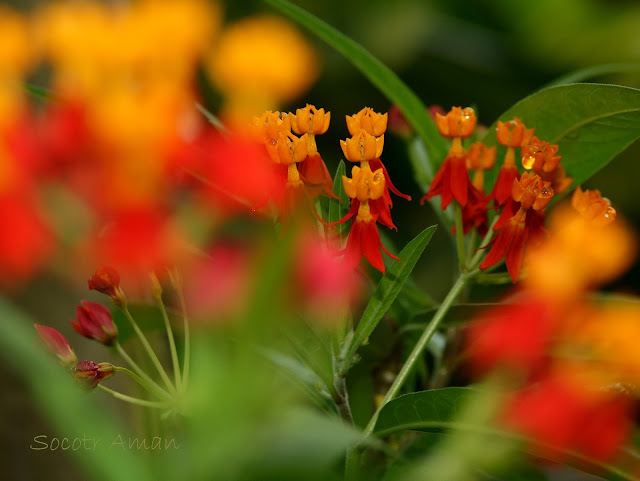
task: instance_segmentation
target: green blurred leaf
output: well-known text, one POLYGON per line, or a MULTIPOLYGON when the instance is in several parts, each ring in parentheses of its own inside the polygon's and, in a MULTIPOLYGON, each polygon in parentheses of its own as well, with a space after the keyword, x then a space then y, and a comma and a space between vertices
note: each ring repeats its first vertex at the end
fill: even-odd
POLYGON ((587 67, 569 73, 558 78, 547 84, 544 88, 581 82, 600 76, 614 74, 630 72, 640 72, 640 63, 611 63, 609 64, 604 64, 587 67))
POLYGON ((135 450, 110 449, 110 444, 120 436, 126 440, 129 432, 110 411, 105 404, 100 392, 85 393, 80 391, 67 372, 55 362, 38 340, 36 332, 33 328, 33 321, 4 299, 0 297, 0 353, 4 360, 3 364, 11 366, 14 370, 25 382, 31 392, 38 407, 52 421, 60 436, 72 437, 85 435, 90 438, 101 438, 103 448, 89 456, 82 451, 70 451, 77 461, 84 466, 88 479, 97 479, 107 481, 118 479, 131 479, 152 481, 154 477, 149 466, 142 462, 144 458, 135 450))
POLYGON ((45 88, 29 83, 24 83, 24 87, 27 92, 37 98, 44 100, 49 100, 53 97, 53 93, 49 90, 45 88))
MULTIPOLYGON (((344 160, 341 160, 336 170, 336 173, 333 180, 333 193, 341 199, 340 201, 333 198, 329 198, 328 219, 327 218, 328 223, 336 222, 344 216, 348 210, 350 205, 350 199, 346 194, 343 187, 342 176, 346 175, 346 169, 344 160)), ((341 244, 342 244, 344 233, 347 229, 348 225, 347 223, 343 223, 334 226, 335 231, 338 235, 341 244)))
POLYGON ((326 23, 303 9, 292 4, 285 0, 265 0, 278 10, 310 30, 343 55, 356 67, 392 102, 398 106, 417 134, 422 138, 427 150, 430 168, 429 172, 425 171, 425 179, 430 182, 435 171, 447 152, 447 143, 439 134, 432 118, 428 113, 424 104, 406 84, 392 71, 382 63, 363 47, 326 23))
POLYGON ((400 292, 407 279, 427 246, 437 226, 431 226, 423 231, 405 246, 399 254, 400 262, 395 261, 378 284, 359 322, 355 332, 344 352, 345 354, 343 358, 346 363, 345 368, 349 367, 357 350, 360 346, 372 332, 388 310, 400 292))
MULTIPOLYGON (((574 177, 573 186, 581 184, 610 162, 621 152, 640 136, 640 90, 613 85, 593 84, 574 84, 549 88, 538 92, 518 102, 499 117, 503 122, 518 116, 529 127, 535 127, 535 133, 540 139, 559 146, 558 154, 562 156, 562 163, 569 177, 574 177)), ((495 132, 496 123, 489 128, 483 140, 489 145, 496 145, 495 132)), ((495 179, 500 162, 487 176, 488 185, 492 184, 495 179)))
POLYGON ((377 436, 384 437, 401 430, 439 430, 450 425, 467 400, 474 394, 475 390, 470 388, 454 387, 442 388, 403 395, 387 403, 379 413, 374 432, 377 436))
MULTIPOLYGON (((436 432, 446 429, 483 433, 501 440, 520 441, 525 451, 530 444, 535 445, 535 441, 512 432, 500 430, 486 425, 482 422, 476 423, 474 416, 470 416, 482 401, 481 397, 490 392, 466 387, 446 387, 448 388, 430 390, 403 395, 387 403, 380 412, 373 433, 379 437, 385 437, 399 431, 410 430, 436 432)), ((593 459, 574 451, 554 448, 557 455, 547 457, 554 461, 566 464, 568 459, 576 462, 576 468, 589 473, 598 474, 604 469, 626 480, 635 480, 639 479, 621 467, 612 465, 593 459)), ((625 457, 639 456, 630 449, 625 449, 625 457)), ((541 454, 536 450, 537 455, 541 454)))

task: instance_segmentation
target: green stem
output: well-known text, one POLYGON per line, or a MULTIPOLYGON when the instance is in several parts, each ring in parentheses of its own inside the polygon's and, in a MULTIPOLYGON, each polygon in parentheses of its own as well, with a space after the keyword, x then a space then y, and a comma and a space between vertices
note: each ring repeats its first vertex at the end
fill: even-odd
POLYGON ((460 272, 464 272, 467 270, 466 259, 464 236, 463 222, 462 217, 462 210, 461 205, 454 201, 455 207, 455 215, 456 237, 456 246, 460 272))
MULTIPOLYGON (((163 389, 144 372, 133 360, 122 347, 118 341, 113 345, 122 358, 133 368, 139 379, 146 383, 146 384, 155 395, 159 397, 171 399, 171 395, 163 389)), ((127 370, 129 373, 134 374, 133 372, 127 370)), ((118 369, 124 369, 123 367, 118 369)))
POLYGON ((361 453, 360 449, 357 447, 349 450, 347 452, 345 463, 345 481, 358 481, 360 475, 361 453))
POLYGON ((168 407, 168 403, 148 401, 126 395, 108 388, 98 383, 98 388, 116 398, 129 403, 132 404, 144 407, 162 409, 168 407))
POLYGON ((170 392, 175 395, 177 393, 176 389, 172 384, 170 380, 153 349, 144 334, 138 326, 128 309, 127 305, 123 305, 122 308, 125 315, 128 319, 150 358, 164 382, 170 392))
POLYGON ((172 397, 166 391, 162 390, 159 391, 159 386, 150 384, 138 375, 130 370, 126 368, 118 366, 114 366, 114 370, 118 372, 122 372, 126 374, 132 378, 136 382, 146 390, 152 394, 153 394, 168 401, 172 401, 172 397))
POLYGON ((429 323, 392 384, 381 403, 369 422, 364 431, 365 436, 371 434, 373 430, 378 416, 382 408, 390 401, 395 398, 404 383, 417 362, 451 306, 470 278, 476 275, 479 271, 475 270, 471 272, 461 274, 456 281, 429 323))
POLYGON ((182 385, 180 369, 173 331, 162 297, 161 293, 157 293, 155 296, 161 311, 164 321, 168 339, 171 354, 175 385, 180 392, 182 389, 182 385))
POLYGON ((481 259, 484 253, 484 250, 479 250, 483 248, 486 248, 488 244, 493 236, 494 232, 493 230, 500 216, 496 215, 490 225, 487 232, 480 245, 479 249, 474 256, 471 260, 468 268, 472 270, 476 269, 481 262, 481 259))
POLYGON ((181 279, 176 269, 172 272, 170 272, 170 278, 175 290, 177 292, 181 309, 183 318, 184 332, 184 354, 182 378, 182 392, 186 391, 188 385, 190 370, 190 327, 185 298, 181 279))

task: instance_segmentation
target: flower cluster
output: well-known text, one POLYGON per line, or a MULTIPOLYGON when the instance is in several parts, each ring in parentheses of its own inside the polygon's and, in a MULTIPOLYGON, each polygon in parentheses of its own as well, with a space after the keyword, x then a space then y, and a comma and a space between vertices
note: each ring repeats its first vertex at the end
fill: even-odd
POLYGON ((346 263, 354 268, 363 256, 378 270, 386 272, 380 249, 394 259, 400 260, 387 250, 381 242, 376 222, 389 228, 396 229, 391 217, 392 202, 389 191, 408 200, 411 197, 401 193, 393 184, 385 167, 380 158, 384 144, 384 134, 387 128, 388 114, 381 114, 365 107, 355 115, 346 117, 348 129, 352 137, 340 142, 346 160, 361 164, 352 168, 352 178, 343 176, 343 186, 348 197, 352 199, 349 212, 335 224, 344 222, 354 217, 344 253, 346 263))
POLYGON ((503 426, 526 435, 534 442, 534 449, 543 454, 557 454, 563 450, 575 451, 597 459, 611 459, 629 435, 632 423, 632 404, 629 395, 640 380, 640 359, 632 342, 640 335, 640 310, 633 304, 613 300, 602 304, 591 301, 592 289, 620 274, 633 260, 636 247, 634 238, 620 221, 614 222, 615 212, 608 201, 597 191, 582 191, 579 187, 573 194, 571 207, 561 206, 553 212, 550 221, 551 237, 530 252, 529 274, 520 293, 504 305, 484 314, 469 329, 469 352, 475 371, 483 373, 499 368, 510 382, 508 395, 499 422, 503 426))
POLYGON ((274 171, 275 182, 269 196, 253 208, 258 209, 271 198, 277 206, 279 220, 285 223, 303 206, 309 207, 309 211, 314 211, 311 201, 321 193, 330 197, 336 197, 333 193, 333 182, 326 166, 318 151, 315 136, 327 132, 330 122, 330 113, 307 104, 305 108, 297 109, 295 113, 284 114, 269 111, 253 119, 252 125, 255 139, 264 146, 266 153, 271 160, 271 165, 274 171))
POLYGON ((445 115, 435 112, 435 121, 441 135, 452 139, 449 152, 435 175, 428 191, 421 201, 429 200, 436 196, 441 196, 441 206, 444 211, 453 200, 459 206, 462 228, 465 235, 474 228, 483 237, 487 232, 489 203, 494 202, 494 208, 503 209, 493 227, 496 234, 491 241, 491 249, 479 267, 482 271, 493 266, 503 259, 514 283, 518 280, 525 253, 525 245, 537 245, 544 236, 544 222, 545 208, 555 193, 562 193, 569 187, 573 179, 567 177, 559 161, 558 146, 540 140, 534 136, 534 129, 528 129, 518 117, 508 122, 498 122, 496 132, 498 143, 506 148, 505 157, 492 190, 487 194, 484 189, 484 171, 492 168, 495 162, 496 147, 489 147, 481 142, 475 142, 466 149, 461 141, 472 136, 476 125, 475 112, 470 108, 454 107, 445 115), (524 172, 521 176, 516 163, 516 149, 520 149, 524 172), (474 171, 473 180, 469 176, 468 170, 474 171))

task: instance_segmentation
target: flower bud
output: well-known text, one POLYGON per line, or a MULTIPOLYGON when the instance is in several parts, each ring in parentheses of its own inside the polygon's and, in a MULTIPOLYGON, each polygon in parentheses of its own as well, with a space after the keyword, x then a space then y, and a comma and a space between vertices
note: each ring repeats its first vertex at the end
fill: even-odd
POLYGON ((78 333, 88 338, 93 339, 105 345, 111 345, 117 339, 118 331, 116 326, 108 309, 98 303, 83 301, 76 309, 76 318, 75 323, 72 319, 72 325, 78 333))
POLYGON ((57 356, 61 364, 70 369, 77 361, 76 355, 66 338, 56 330, 50 327, 37 324, 33 324, 43 342, 49 351, 57 356))
POLYGON ((119 287, 120 281, 120 277, 118 273, 113 267, 103 266, 98 268, 94 274, 88 279, 88 286, 90 290, 95 290, 111 297, 112 299, 117 300, 117 290, 119 287))
POLYGON ((85 360, 77 363, 72 370, 73 379, 80 384, 83 389, 90 391, 96 388, 100 381, 110 378, 115 374, 115 369, 113 365, 107 362, 95 363, 93 361, 85 360))

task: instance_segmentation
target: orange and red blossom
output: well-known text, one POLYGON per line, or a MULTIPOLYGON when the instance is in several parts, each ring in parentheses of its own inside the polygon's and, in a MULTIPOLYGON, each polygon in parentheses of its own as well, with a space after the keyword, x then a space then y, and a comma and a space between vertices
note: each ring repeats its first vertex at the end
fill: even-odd
POLYGON ((459 156, 447 156, 436 173, 427 192, 421 200, 421 203, 438 195, 441 195, 441 208, 445 210, 454 198, 461 206, 465 206, 469 197, 469 191, 472 186, 469 177, 467 169, 465 155, 459 156))
MULTIPOLYGON (((352 224, 346 247, 343 251, 345 258, 344 262, 350 269, 355 267, 363 255, 371 265, 382 272, 386 272, 380 249, 394 259, 400 260, 394 256, 382 245, 376 223, 379 214, 371 211, 369 202, 382 198, 385 185, 385 179, 382 168, 372 172, 368 164, 362 167, 354 166, 352 170, 352 179, 343 176, 343 184, 345 192, 352 199, 352 205, 358 202, 358 209, 357 214, 352 224)), ((338 222, 343 222, 351 216, 349 214, 338 222)))
POLYGON ((613 222, 616 217, 616 212, 608 199, 602 197, 599 190, 587 190, 583 191, 579 185, 572 195, 571 204, 574 209, 590 224, 594 227, 603 227, 613 222))
POLYGON ((496 131, 497 139, 500 144, 512 148, 520 148, 524 145, 529 143, 533 136, 535 128, 527 129, 523 122, 519 118, 515 118, 506 122, 498 121, 496 131))
POLYGON ((118 273, 114 268, 107 266, 101 266, 96 271, 88 280, 88 288, 91 290, 95 290, 108 296, 115 300, 117 299, 117 289, 119 289, 120 281, 120 277, 118 273))
POLYGON ((474 175, 472 183, 475 188, 481 191, 484 189, 484 171, 494 167, 496 156, 496 146, 488 147, 482 142, 475 142, 469 147, 469 151, 466 160, 468 169, 474 171, 474 175))
POLYGON ((117 338, 118 334, 118 330, 108 309, 98 303, 85 301, 83 300, 76 308, 76 319, 71 321, 73 328, 80 334, 88 338, 93 339, 105 345, 112 345, 117 338))
POLYGON ((534 171, 544 180, 550 182, 555 192, 559 194, 565 191, 571 184, 573 179, 567 177, 563 167, 559 163, 562 157, 557 154, 558 150, 558 146, 541 140, 534 136, 528 144, 522 146, 522 164, 525 169, 534 171))
POLYGON ((74 379, 85 391, 90 391, 96 388, 100 381, 107 379, 115 375, 115 367, 111 364, 106 362, 96 363, 92 361, 86 360, 78 362, 72 369, 71 372, 74 379))
POLYGON ((514 283, 517 281, 524 256, 525 244, 530 240, 538 240, 544 231, 543 222, 543 210, 550 201, 554 194, 549 182, 543 181, 538 175, 525 172, 519 180, 514 180, 512 190, 512 201, 506 205, 502 214, 496 226, 499 230, 492 241, 491 249, 479 267, 482 270, 492 266, 504 257, 507 269, 514 283), (514 213, 516 206, 518 210, 514 213))
POLYGON ((388 117, 387 113, 382 114, 375 112, 372 108, 364 107, 361 111, 351 116, 346 116, 346 122, 350 135, 355 137, 361 129, 371 135, 378 137, 382 136, 385 132, 387 127, 388 117))
POLYGON ((337 198, 333 192, 333 181, 325 164, 317 149, 315 135, 324 134, 328 129, 330 122, 330 112, 325 112, 323 108, 317 109, 314 105, 307 104, 305 108, 301 109, 297 109, 295 114, 288 114, 286 117, 291 119, 291 128, 297 135, 304 134, 308 134, 308 151, 307 156, 304 161, 300 164, 298 170, 304 182, 311 197, 315 197, 321 193, 333 198, 337 198))
POLYGON ((346 159, 352 162, 367 162, 380 157, 382 153, 384 145, 384 136, 375 136, 366 132, 364 129, 360 129, 353 137, 339 142, 346 159))
POLYGON ((460 107, 453 107, 445 116, 438 113, 435 114, 435 122, 440 134, 444 137, 449 138, 465 138, 470 137, 475 129, 477 120, 474 109, 467 107, 463 109, 460 107))
POLYGON ((34 326, 46 348, 57 357, 62 365, 70 369, 77 361, 75 353, 71 346, 64 336, 54 329, 45 325, 34 324, 34 326))

